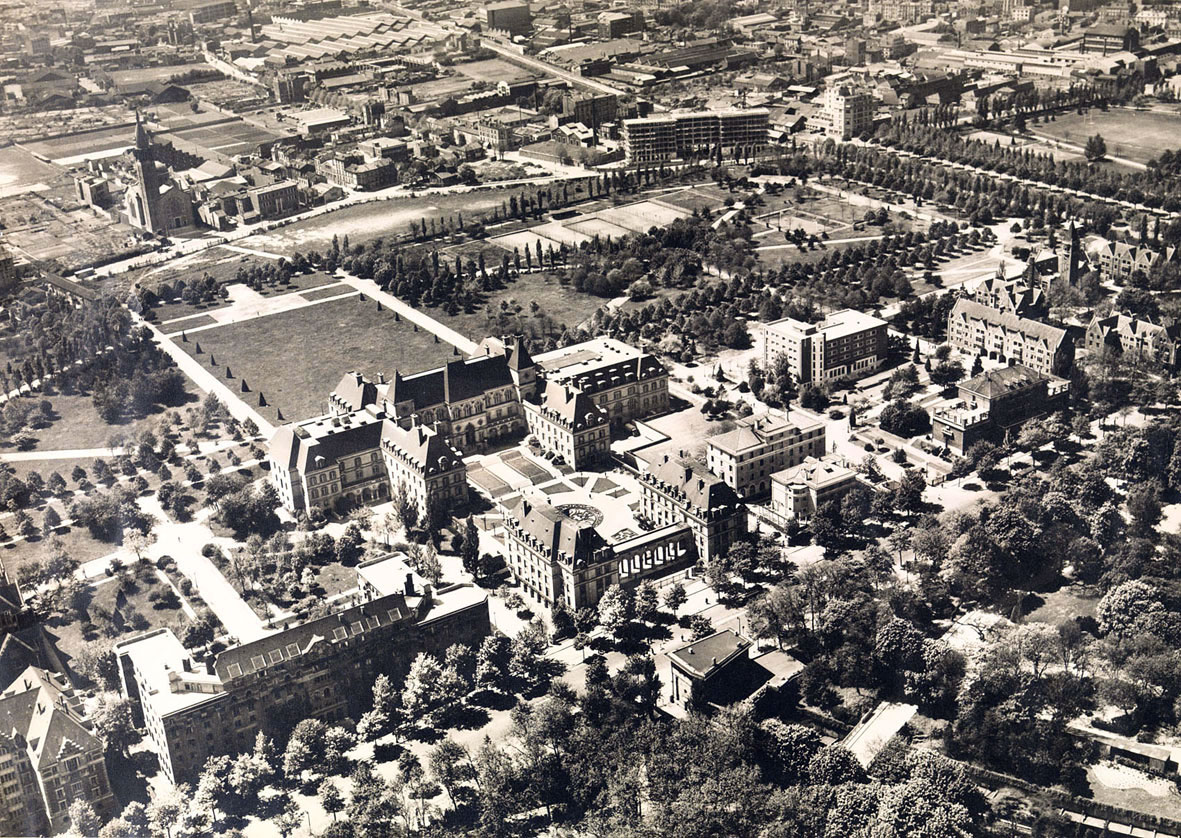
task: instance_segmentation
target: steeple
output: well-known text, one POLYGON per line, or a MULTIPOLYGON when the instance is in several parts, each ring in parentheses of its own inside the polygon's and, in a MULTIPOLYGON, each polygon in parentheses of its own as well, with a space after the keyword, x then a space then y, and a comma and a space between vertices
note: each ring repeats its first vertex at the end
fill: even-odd
POLYGON ((139 151, 150 151, 150 137, 146 128, 141 119, 139 111, 137 109, 136 114, 135 147, 139 151))

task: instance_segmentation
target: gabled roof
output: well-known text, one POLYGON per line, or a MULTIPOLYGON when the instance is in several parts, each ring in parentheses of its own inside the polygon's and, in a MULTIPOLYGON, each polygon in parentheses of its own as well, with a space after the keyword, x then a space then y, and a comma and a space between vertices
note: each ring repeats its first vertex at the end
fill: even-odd
POLYGON ((985 372, 961 384, 959 388, 991 400, 1001 397, 1017 389, 1023 388, 1051 378, 1023 365, 1014 365, 985 372))
POLYGON ((503 506, 523 532, 535 539, 542 554, 550 560, 562 560, 566 563, 580 563, 591 559, 596 551, 609 545, 589 521, 575 521, 563 512, 546 502, 535 502, 521 496, 505 500, 503 506))
POLYGON ((0 696, 0 736, 8 737, 18 733, 24 740, 22 749, 37 768, 56 761, 66 754, 91 750, 101 746, 98 738, 91 732, 80 711, 81 701, 64 677, 30 665, 0 696))
POLYGON ((342 405, 346 405, 349 410, 355 411, 376 403, 377 399, 377 387, 359 372, 351 371, 344 375, 332 393, 332 398, 342 405))
POLYGON ((605 424, 609 421, 606 411, 577 389, 561 382, 550 380, 546 384, 541 403, 543 411, 552 414, 570 426, 574 432, 605 424))
POLYGON ((742 503, 732 488, 710 472, 704 464, 692 459, 675 457, 665 454, 661 459, 651 465, 649 473, 660 482, 684 493, 689 504, 698 509, 709 510, 738 505, 742 503))
POLYGON ((949 316, 950 319, 969 320, 982 320, 989 323, 1040 341, 1051 351, 1056 351, 1066 341, 1067 333, 1063 330, 1042 322, 1022 317, 990 307, 966 298, 959 298, 949 316))
POLYGON ((449 446, 434 429, 420 425, 404 428, 392 420, 386 419, 383 424, 381 439, 382 447, 399 451, 428 475, 444 472, 463 467, 462 454, 457 450, 449 446))

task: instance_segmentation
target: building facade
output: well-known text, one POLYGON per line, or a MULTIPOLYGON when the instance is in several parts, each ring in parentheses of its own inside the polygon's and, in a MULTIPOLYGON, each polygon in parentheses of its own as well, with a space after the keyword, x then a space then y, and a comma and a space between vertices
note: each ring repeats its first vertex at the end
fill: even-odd
POLYGON ((527 401, 523 402, 529 432, 536 438, 543 449, 554 453, 561 462, 577 470, 582 470, 607 458, 610 448, 610 420, 607 411, 582 392, 566 383, 552 380, 547 382, 538 402, 527 401))
POLYGON ((888 351, 887 324, 882 320, 847 308, 832 314, 819 323, 814 324, 787 318, 767 324, 764 328, 764 364, 768 369, 780 355, 786 357, 792 374, 799 383, 823 383, 845 377, 858 378, 876 371, 886 359, 888 351))
POLYGON ((436 510, 463 503, 467 498, 466 468, 460 452, 450 447, 434 429, 418 425, 405 428, 387 418, 383 423, 380 445, 389 479, 394 488, 417 505, 421 521, 436 515, 436 510))
POLYGON ((102 743, 83 714, 82 698, 62 675, 30 665, 0 695, 0 835, 63 834, 69 827, 68 807, 76 800, 89 802, 101 819, 114 816, 116 802, 111 790, 102 743))
POLYGON ((191 195, 171 181, 167 167, 154 159, 150 138, 146 129, 137 116, 135 138, 136 142, 133 153, 136 182, 127 190, 125 198, 125 210, 130 224, 151 233, 163 236, 192 229, 196 222, 196 209, 191 195))
POLYGON ((676 113, 662 116, 623 120, 622 129, 625 157, 628 164, 666 161, 692 156, 741 158, 755 156, 766 146, 769 126, 769 112, 765 109, 751 109, 676 113))
POLYGON ((776 473, 771 477, 771 496, 770 511, 781 522, 785 524, 790 521, 805 521, 811 519, 824 503, 837 502, 849 491, 859 485, 856 472, 834 457, 819 458, 807 458, 803 463, 776 473))
POLYGON ((1037 321, 987 306, 966 298, 960 298, 948 316, 948 342, 953 348, 965 352, 1029 367, 1045 375, 1067 375, 1073 364, 1074 347, 1065 330, 1037 321))
POLYGON ((1181 326, 1175 323, 1160 325, 1124 314, 1118 313, 1105 317, 1095 317, 1088 326, 1085 338, 1085 346, 1089 353, 1098 355, 1106 349, 1117 351, 1126 358, 1147 361, 1155 364, 1170 372, 1176 372, 1181 355, 1181 326))
POLYGON ((826 91, 824 105, 828 136, 844 140, 849 140, 860 135, 872 127, 876 106, 875 100, 870 94, 857 91, 845 85, 833 85, 826 91))
POLYGON ((1134 278, 1143 278, 1149 276, 1154 269, 1164 264, 1177 262, 1181 256, 1177 248, 1169 246, 1158 249, 1147 246, 1115 241, 1108 241, 1096 252, 1102 277, 1106 280, 1125 283, 1134 278))
POLYGON ((522 35, 528 35, 532 30, 532 18, 528 3, 517 0, 502 0, 504 1, 489 4, 484 7, 484 22, 489 30, 506 32, 513 36, 522 35))
POLYGON ((148 744, 158 756, 163 773, 172 783, 189 781, 198 775, 209 756, 248 751, 260 731, 269 735, 287 730, 304 717, 330 722, 354 719, 370 709, 373 680, 382 673, 400 684, 414 657, 422 651, 441 657, 449 646, 460 642, 476 650, 491 630, 486 593, 474 587, 452 586, 433 593, 430 588, 395 591, 219 653, 208 666, 195 663, 170 629, 162 628, 116 644, 123 693, 134 701, 141 714, 148 744))
POLYGON ((612 338, 601 337, 535 356, 538 372, 544 379, 573 387, 606 412, 612 424, 619 425, 635 419, 665 412, 669 409, 668 371, 658 359, 647 353, 612 338))
POLYGON ((747 510, 734 490, 699 462, 665 454, 641 472, 641 513, 654 525, 686 524, 692 532, 698 556, 703 561, 725 554, 733 543, 742 538, 747 530, 747 510))
POLYGON ((740 496, 747 499, 767 494, 771 488, 771 479, 774 473, 803 462, 806 458, 823 456, 826 450, 825 423, 819 419, 807 417, 797 412, 790 418, 767 413, 739 419, 735 430, 708 438, 707 462, 711 472, 721 478, 740 496))
POLYGON ((983 373, 959 385, 958 401, 936 408, 932 413, 932 439, 961 455, 981 439, 1001 443, 1027 422, 1066 407, 1070 382, 1058 377, 1044 374, 1028 367, 1017 365, 983 373))

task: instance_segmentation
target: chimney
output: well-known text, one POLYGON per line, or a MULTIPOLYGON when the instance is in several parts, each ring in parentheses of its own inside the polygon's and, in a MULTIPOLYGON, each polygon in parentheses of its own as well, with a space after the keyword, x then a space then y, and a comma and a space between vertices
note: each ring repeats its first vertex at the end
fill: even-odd
POLYGON ((185 672, 192 672, 192 662, 190 658, 186 656, 182 660, 182 667, 185 672))
POLYGON ((405 579, 405 596, 411 596, 415 595, 415 592, 413 580, 413 574, 407 571, 405 579))
POLYGON ((384 372, 377 372, 377 382, 380 386, 385 384, 385 377, 384 372))
POLYGON ((716 656, 711 658, 711 665, 716 666, 717 664, 717 660, 716 656))

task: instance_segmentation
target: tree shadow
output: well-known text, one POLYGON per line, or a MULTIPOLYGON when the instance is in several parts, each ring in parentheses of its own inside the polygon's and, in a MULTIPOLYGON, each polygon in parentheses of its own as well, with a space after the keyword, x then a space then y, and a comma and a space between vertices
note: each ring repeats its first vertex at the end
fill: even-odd
POLYGON ((486 689, 481 689, 468 696, 469 703, 476 706, 489 709, 502 711, 510 709, 518 702, 515 696, 497 691, 486 689))
POLYGON ((482 727, 491 720, 490 714, 483 708, 466 704, 460 704, 450 708, 440 716, 439 723, 441 727, 463 730, 474 730, 482 727))

